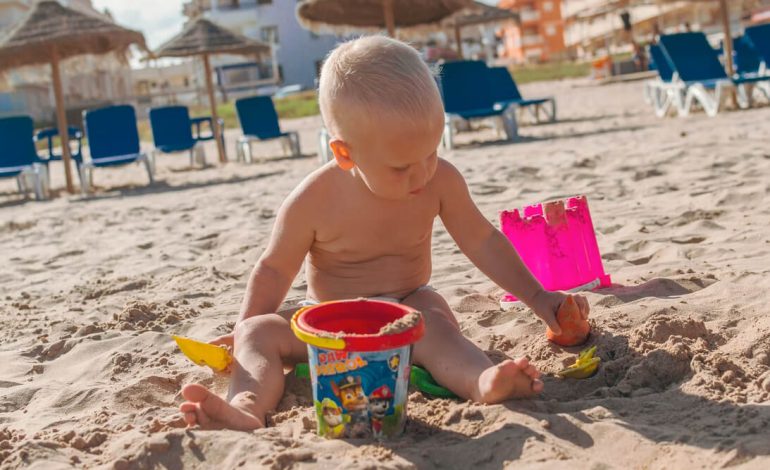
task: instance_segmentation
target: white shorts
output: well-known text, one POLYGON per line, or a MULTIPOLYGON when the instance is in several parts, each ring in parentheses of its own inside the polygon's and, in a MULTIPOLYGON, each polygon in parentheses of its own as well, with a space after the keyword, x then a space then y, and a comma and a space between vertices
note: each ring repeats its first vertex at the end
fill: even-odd
MULTIPOLYGON (((409 294, 403 298, 399 299, 394 297, 384 296, 376 296, 366 298, 369 300, 375 300, 388 302, 398 304, 400 304, 404 299, 417 292, 428 290, 429 291, 436 291, 433 287, 429 285, 424 285, 419 287, 409 294)), ((304 300, 299 302, 299 307, 306 307, 319 304, 320 301, 311 298, 307 298, 304 300)))

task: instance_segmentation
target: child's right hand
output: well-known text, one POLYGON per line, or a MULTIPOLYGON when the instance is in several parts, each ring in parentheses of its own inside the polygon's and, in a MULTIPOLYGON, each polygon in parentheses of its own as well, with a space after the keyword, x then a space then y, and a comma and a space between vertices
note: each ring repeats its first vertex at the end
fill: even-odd
MULTIPOLYGON (((556 318, 556 314, 563 301, 568 297, 566 293, 554 291, 548 291, 544 289, 537 292, 533 298, 530 307, 537 316, 541 318, 551 330, 554 334, 559 335, 562 333, 561 328, 556 318)), ((587 318, 589 313, 589 305, 587 299, 581 295, 572 295, 577 305, 583 318, 587 318)))
POLYGON ((223 345, 231 349, 233 348, 234 340, 234 333, 230 333, 225 335, 220 336, 210 341, 209 340, 209 344, 219 345, 223 345))

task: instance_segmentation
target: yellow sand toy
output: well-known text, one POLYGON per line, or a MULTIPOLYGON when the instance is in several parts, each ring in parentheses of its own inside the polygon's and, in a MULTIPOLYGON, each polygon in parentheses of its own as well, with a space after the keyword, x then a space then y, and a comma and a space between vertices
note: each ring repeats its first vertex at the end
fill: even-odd
POLYGON ((590 348, 581 351, 577 359, 573 364, 557 373, 559 376, 568 378, 583 379, 588 378, 595 374, 602 359, 594 356, 596 349, 595 345, 590 348))
POLYGON ((229 367, 233 360, 232 356, 226 346, 215 345, 179 336, 171 335, 184 355, 198 365, 207 366, 218 372, 224 371, 229 367))

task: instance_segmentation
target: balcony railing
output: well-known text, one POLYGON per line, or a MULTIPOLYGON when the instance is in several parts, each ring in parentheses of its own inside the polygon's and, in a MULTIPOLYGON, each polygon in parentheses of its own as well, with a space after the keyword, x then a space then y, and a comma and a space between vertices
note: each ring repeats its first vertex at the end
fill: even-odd
POLYGON ((531 10, 528 9, 519 11, 521 23, 538 21, 540 18, 540 12, 536 10, 531 10))
POLYGON ((530 36, 523 36, 521 39, 521 44, 524 46, 532 46, 541 44, 543 40, 541 36, 537 35, 534 35, 530 36))

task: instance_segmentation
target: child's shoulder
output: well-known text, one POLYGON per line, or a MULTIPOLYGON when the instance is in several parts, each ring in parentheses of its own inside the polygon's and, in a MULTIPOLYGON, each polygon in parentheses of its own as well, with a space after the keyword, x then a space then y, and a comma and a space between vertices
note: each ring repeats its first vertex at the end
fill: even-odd
POLYGON ((296 186, 289 197, 291 201, 296 203, 308 200, 315 202, 326 199, 334 194, 332 190, 341 184, 341 171, 334 162, 329 162, 310 173, 296 186))
POLYGON ((331 161, 314 170, 303 179, 299 186, 300 190, 304 192, 313 192, 324 191, 339 183, 343 176, 343 171, 337 166, 336 162, 331 161))
POLYGON ((464 183, 464 178, 460 171, 451 163, 443 158, 439 158, 438 163, 434 177, 434 180, 442 186, 460 183, 464 183))

